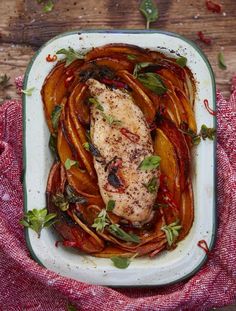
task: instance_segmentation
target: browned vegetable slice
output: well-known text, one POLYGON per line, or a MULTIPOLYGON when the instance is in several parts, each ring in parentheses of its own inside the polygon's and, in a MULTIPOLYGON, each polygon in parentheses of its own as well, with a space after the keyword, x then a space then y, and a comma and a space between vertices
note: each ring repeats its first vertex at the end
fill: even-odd
MULTIPOLYGON (((98 186, 96 182, 92 181, 87 172, 86 172, 75 166, 73 166, 68 170, 66 172, 67 178, 69 183, 77 192, 86 195, 94 194, 92 195, 98 195, 99 191, 98 186)), ((73 155, 69 145, 62 132, 61 128, 59 128, 58 135, 58 139, 57 146, 60 159, 64 166, 67 159, 76 160, 77 160, 73 155)))
POLYGON ((97 58, 94 60, 92 60, 93 63, 99 66, 105 66, 109 68, 110 68, 116 72, 117 71, 122 70, 126 70, 130 72, 132 71, 134 66, 129 62, 127 60, 121 59, 117 59, 109 57, 105 57, 103 58, 97 58))
POLYGON ((59 63, 50 73, 45 80, 41 91, 42 98, 44 106, 44 110, 48 127, 50 131, 50 132, 54 132, 51 121, 51 116, 54 108, 57 103, 55 102, 54 93, 57 84, 63 74, 64 68, 64 63, 59 63))
POLYGON ((188 128, 192 130, 195 134, 197 131, 197 127, 195 118, 194 113, 192 109, 191 105, 188 99, 182 91, 176 88, 175 91, 175 92, 177 96, 181 102, 186 113, 187 119, 188 128))
POLYGON ((142 48, 138 47, 134 45, 120 44, 108 44, 101 47, 98 47, 93 49, 89 52, 86 54, 85 61, 88 61, 103 57, 112 57, 126 55, 126 56, 131 55, 135 55, 138 59, 138 61, 142 61, 150 59, 149 58, 146 50, 142 48))
POLYGON ((192 186, 190 180, 188 180, 186 187, 181 197, 180 214, 180 222, 182 226, 178 240, 182 240, 188 233, 192 226, 193 221, 194 217, 194 210, 193 193, 192 186))
POLYGON ((180 198, 180 173, 177 155, 176 154, 175 149, 173 145, 168 138, 161 129, 158 128, 156 131, 156 135, 154 143, 154 148, 155 154, 160 155, 161 159, 160 165, 161 173, 166 176, 166 185, 168 189, 173 195, 176 201, 179 202, 180 198))
POLYGON ((178 160, 179 167, 180 171, 180 186, 182 192, 185 187, 186 183, 189 176, 190 170, 190 156, 189 149, 184 136, 178 129, 174 123, 170 120, 166 119, 163 118, 161 122, 160 122, 158 126, 168 138, 172 143, 174 147, 178 160))

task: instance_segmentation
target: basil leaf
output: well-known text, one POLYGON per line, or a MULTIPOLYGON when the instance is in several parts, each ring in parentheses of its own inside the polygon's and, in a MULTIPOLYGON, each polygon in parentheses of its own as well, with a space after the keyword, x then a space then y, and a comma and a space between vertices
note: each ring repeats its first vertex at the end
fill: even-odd
POLYGON ((10 77, 5 74, 4 75, 0 75, 0 90, 6 89, 7 88, 11 86, 10 82, 9 84, 10 78, 10 77))
POLYGON ((115 201, 113 200, 109 200, 106 208, 107 211, 112 211, 114 209, 115 205, 115 201))
POLYGON ((139 8, 140 12, 143 14, 147 21, 146 24, 146 28, 149 29, 149 26, 151 22, 155 22, 158 18, 158 10, 156 4, 151 0, 143 0, 139 8))
POLYGON ((167 92, 167 88, 159 75, 155 73, 150 73, 152 72, 148 73, 139 74, 137 78, 145 87, 149 89, 155 93, 159 95, 162 95, 166 93, 167 92))
POLYGON ((143 184, 147 189, 149 193, 155 193, 157 188, 157 179, 158 178, 154 177, 146 184, 143 184))
POLYGON ((151 170, 157 168, 159 166, 161 158, 158 156, 149 156, 145 158, 144 159, 141 163, 140 162, 139 169, 144 170, 151 170))
POLYGON ((90 151, 90 149, 89 142, 85 142, 83 145, 83 147, 86 149, 84 150, 90 151))
POLYGON ((27 212, 24 216, 23 219, 20 220, 20 224, 21 224, 26 227, 30 228, 35 231, 38 235, 38 238, 40 238, 41 231, 44 227, 48 227, 55 223, 56 221, 55 219, 57 215, 54 213, 52 213, 48 214, 48 212, 46 208, 44 208, 40 210, 34 209, 32 210, 27 212))
POLYGON ((29 88, 25 90, 22 89, 22 93, 23 93, 28 96, 32 96, 33 90, 34 92, 35 87, 30 87, 32 88, 29 88))
POLYGON ((164 233, 165 232, 168 245, 171 246, 174 242, 175 238, 179 236, 179 232, 183 226, 179 225, 179 220, 176 220, 175 222, 168 225, 163 226, 161 229, 164 233))
POLYGON ((52 11, 54 7, 54 3, 50 0, 44 5, 43 10, 44 13, 48 13, 52 11))
POLYGON ((72 166, 77 165, 78 165, 78 161, 72 160, 68 158, 67 158, 65 162, 65 166, 66 170, 69 170, 72 166))
POLYGON ((59 50, 59 51, 56 52, 56 54, 61 54, 65 55, 65 58, 66 62, 65 67, 69 66, 71 63, 77 59, 84 59, 84 55, 81 54, 75 51, 73 48, 69 47, 68 49, 64 49, 64 48, 59 50))
POLYGON ((135 64, 134 70, 133 73, 134 77, 136 77, 137 79, 138 75, 138 74, 140 70, 149 66, 153 64, 149 62, 142 62, 140 63, 135 64))
POLYGON ((89 98, 89 103, 94 104, 98 110, 99 108, 100 111, 104 111, 104 110, 103 106, 99 103, 97 99, 93 98, 89 98))
POLYGON ((218 53, 218 67, 223 70, 226 70, 227 68, 226 64, 225 63, 224 56, 222 52, 218 53))
POLYGON ((127 57, 128 60, 134 60, 138 57, 137 56, 132 54, 128 54, 127 57))
POLYGON ((51 118, 53 129, 56 130, 58 129, 58 125, 61 113, 63 107, 60 105, 56 105, 53 110, 51 114, 51 118))
POLYGON ((176 58, 176 63, 181 67, 185 67, 187 63, 187 58, 182 56, 180 57, 177 59, 176 58))
POLYGON ((56 161, 60 160, 59 159, 59 157, 57 149, 57 136, 53 134, 51 134, 49 140, 49 148, 51 151, 56 161))
POLYGON ((67 311, 77 311, 76 307, 71 304, 67 304, 67 311))
POLYGON ((129 242, 139 243, 140 241, 139 237, 132 233, 128 233, 123 230, 116 224, 111 224, 108 229, 110 232, 112 234, 122 240, 129 242))
POLYGON ((125 269, 129 266, 131 262, 130 258, 117 256, 114 256, 110 258, 112 261, 115 267, 116 267, 120 269, 125 269))

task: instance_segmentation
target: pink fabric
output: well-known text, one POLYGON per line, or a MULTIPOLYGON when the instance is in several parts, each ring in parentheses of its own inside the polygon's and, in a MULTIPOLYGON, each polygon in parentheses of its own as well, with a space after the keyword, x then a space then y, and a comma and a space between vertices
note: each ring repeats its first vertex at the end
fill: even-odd
MULTIPOLYGON (((218 134, 217 157, 218 173, 217 177, 218 185, 218 225, 216 245, 208 261, 195 276, 188 280, 175 285, 159 288, 138 288, 114 289, 98 286, 93 286, 63 277, 40 266, 31 258, 24 239, 23 229, 19 224, 23 211, 23 200, 22 185, 20 180, 22 168, 22 124, 21 101, 6 101, 0 108, 0 278, 1 282, 0 291, 0 310, 14 311, 21 310, 67 310, 67 303, 73 304, 79 310, 109 310, 124 311, 143 310, 147 311, 158 310, 166 311, 181 310, 207 310, 211 307, 221 306, 232 303, 236 297, 236 146, 236 77, 233 81, 232 94, 230 101, 225 101, 221 94, 217 92, 218 120, 218 134)), ((22 81, 18 79, 18 85, 22 81)))

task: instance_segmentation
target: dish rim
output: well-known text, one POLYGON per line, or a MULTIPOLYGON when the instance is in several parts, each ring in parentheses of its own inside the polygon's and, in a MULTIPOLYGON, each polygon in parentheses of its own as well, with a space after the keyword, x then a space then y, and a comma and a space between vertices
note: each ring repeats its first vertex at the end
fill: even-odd
MULTIPOLYGON (((192 41, 183 36, 176 33, 162 30, 148 29, 150 30, 140 29, 117 29, 113 30, 99 29, 80 29, 76 30, 64 32, 52 38, 42 45, 35 53, 28 64, 25 72, 23 84, 23 90, 28 82, 29 74, 36 58, 43 49, 52 42, 62 37, 70 35, 91 33, 114 34, 156 34, 162 34, 177 38, 191 45, 198 53, 206 65, 211 78, 211 83, 213 103, 213 110, 216 111, 216 86, 214 74, 212 68, 208 59, 202 50, 192 41)), ((214 139, 213 144, 214 155, 213 158, 213 176, 214 174, 213 183, 213 217, 211 241, 208 246, 210 252, 213 248, 216 240, 217 216, 216 200, 217 194, 216 184, 217 180, 216 153, 216 139, 214 139)), ((23 181, 23 210, 25 214, 28 211, 27 206, 27 196, 26 177, 25 179, 27 159, 26 154, 26 102, 27 96, 23 93, 22 117, 23 117, 23 181)), ((190 272, 174 281, 169 282, 162 285, 148 285, 148 287, 158 287, 172 285, 187 279, 194 275, 204 265, 208 257, 206 253, 201 262, 190 272)), ((33 259, 44 268, 48 269, 36 255, 30 242, 29 233, 29 228, 24 227, 24 233, 27 246, 33 259)), ((109 287, 130 287, 130 285, 109 285, 109 287)), ((216 117, 213 120, 214 127, 217 131, 217 122, 216 117)), ((134 287, 147 287, 147 285, 131 285, 134 287)))

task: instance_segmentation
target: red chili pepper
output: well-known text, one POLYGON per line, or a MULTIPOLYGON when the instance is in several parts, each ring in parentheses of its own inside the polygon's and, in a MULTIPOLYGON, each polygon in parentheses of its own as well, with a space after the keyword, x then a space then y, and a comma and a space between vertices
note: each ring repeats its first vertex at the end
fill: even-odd
POLYGON ((65 240, 63 241, 57 241, 56 240, 55 245, 57 248, 60 243, 64 246, 67 247, 79 247, 78 243, 74 241, 71 241, 65 240))
POLYGON ((55 62, 57 60, 57 56, 55 55, 51 56, 49 53, 47 57, 46 56, 46 61, 49 62, 55 62))
POLYGON ((207 99, 204 99, 204 103, 205 107, 210 114, 214 116, 216 116, 216 111, 212 110, 209 106, 209 103, 207 99))
POLYGON ((205 240, 202 240, 198 241, 197 245, 204 250, 207 255, 209 254, 209 248, 205 240))
POLYGON ((105 190, 112 193, 123 193, 125 192, 125 188, 124 187, 116 188, 115 188, 108 183, 106 183, 104 187, 104 191, 105 190))
POLYGON ((207 45, 211 45, 212 41, 210 38, 206 38, 202 31, 199 31, 197 34, 200 40, 207 45))
POLYGON ((65 81, 65 86, 68 87, 69 87, 69 86, 73 81, 75 78, 75 77, 73 74, 72 76, 68 76, 65 81))
POLYGON ((221 12, 222 6, 221 5, 214 2, 210 0, 206 0, 206 6, 208 10, 213 12, 215 13, 219 13, 221 12))
POLYGON ((132 132, 125 128, 121 128, 120 130, 121 134, 125 136, 127 138, 132 142, 136 143, 140 140, 140 136, 136 134, 132 133, 132 132))
POLYGON ((102 78, 104 79, 101 79, 101 82, 108 85, 113 85, 118 88, 125 88, 126 86, 126 84, 120 81, 110 79, 106 78, 102 78))

